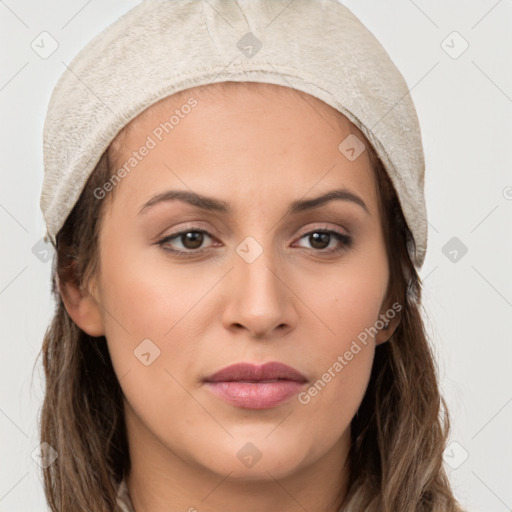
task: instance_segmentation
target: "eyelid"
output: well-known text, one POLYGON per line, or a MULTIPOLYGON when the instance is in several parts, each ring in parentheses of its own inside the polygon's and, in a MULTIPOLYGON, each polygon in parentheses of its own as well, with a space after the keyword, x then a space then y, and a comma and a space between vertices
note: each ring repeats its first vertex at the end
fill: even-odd
MULTIPOLYGON (((168 235, 161 237, 157 241, 157 243, 160 243, 174 239, 178 239, 187 233, 192 232, 201 233, 213 240, 217 238, 207 230, 196 226, 192 227, 187 227, 183 228, 176 232, 171 233, 168 235)), ((194 251, 191 250, 187 251, 191 253, 194 252, 198 252, 204 249, 198 249, 194 251)))
MULTIPOLYGON (((300 238, 307 234, 310 234, 311 232, 320 231, 328 231, 335 232, 341 235, 346 236, 350 236, 348 232, 346 233, 340 230, 340 227, 334 227, 325 223, 322 224, 324 225, 316 225, 311 228, 303 228, 305 229, 298 232, 301 233, 297 236, 300 238)), ((347 230, 343 228, 345 232, 346 231, 349 231, 347 230)))

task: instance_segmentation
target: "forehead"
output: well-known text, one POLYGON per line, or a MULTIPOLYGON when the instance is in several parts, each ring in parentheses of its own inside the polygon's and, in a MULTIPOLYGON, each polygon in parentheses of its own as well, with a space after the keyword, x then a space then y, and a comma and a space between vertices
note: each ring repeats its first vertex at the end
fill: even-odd
POLYGON ((148 131, 149 124, 159 119, 169 119, 169 113, 178 111, 193 98, 203 108, 220 108, 225 109, 230 107, 242 111, 255 113, 255 109, 265 109, 277 113, 284 109, 288 110, 292 107, 303 115, 306 110, 305 122, 314 115, 323 121, 325 130, 329 129, 333 130, 337 128, 355 134, 362 140, 366 142, 366 136, 347 117, 321 100, 302 91, 288 87, 264 82, 241 82, 227 81, 203 85, 183 90, 166 97, 149 107, 124 127, 113 141, 111 145, 114 150, 118 148, 129 134, 133 136, 138 131, 148 131))
POLYGON ((119 168, 151 137, 155 146, 130 175, 132 201, 159 188, 191 188, 197 192, 214 191, 219 198, 247 191, 254 187, 272 193, 275 186, 290 192, 290 202, 305 195, 310 188, 313 195, 335 187, 348 185, 366 195, 370 203, 375 199, 373 175, 369 157, 366 150, 353 162, 340 151, 339 145, 349 136, 356 137, 365 147, 370 148, 366 138, 345 116, 319 99, 297 90, 272 84, 225 82, 188 89, 163 99, 146 110, 127 126, 111 145, 112 159, 119 168))

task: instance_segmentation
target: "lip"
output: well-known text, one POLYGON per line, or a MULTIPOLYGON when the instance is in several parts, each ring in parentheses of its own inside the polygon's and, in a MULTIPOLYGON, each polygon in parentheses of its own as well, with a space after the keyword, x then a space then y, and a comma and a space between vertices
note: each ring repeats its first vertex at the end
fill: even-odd
POLYGON ((297 393, 302 389, 307 381, 306 377, 297 370, 287 365, 277 362, 271 362, 261 365, 256 365, 248 363, 237 363, 226 367, 210 376, 205 378, 204 382, 208 389, 220 398, 229 403, 238 407, 248 409, 265 409, 278 406, 297 393))
POLYGON ((262 365, 257 365, 243 362, 230 365, 207 377, 203 380, 210 382, 245 381, 252 382, 266 380, 284 379, 290 381, 303 382, 307 381, 306 377, 297 370, 283 363, 277 362, 269 362, 262 365))

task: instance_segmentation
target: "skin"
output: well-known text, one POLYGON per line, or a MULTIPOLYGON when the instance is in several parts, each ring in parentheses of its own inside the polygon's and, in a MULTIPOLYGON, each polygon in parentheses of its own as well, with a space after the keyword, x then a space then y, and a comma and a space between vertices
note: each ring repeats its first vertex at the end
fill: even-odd
MULTIPOLYGON (((115 165, 120 167, 157 127, 193 95, 199 104, 114 188, 107 201, 100 233, 100 264, 86 291, 67 283, 59 285, 67 310, 75 322, 88 334, 106 337, 113 364, 125 396, 125 412, 132 469, 126 480, 136 512, 180 510, 217 511, 337 511, 336 495, 345 494, 349 472, 350 423, 361 402, 368 383, 376 344, 386 342, 396 327, 396 320, 375 336, 308 404, 301 404, 295 396, 276 407, 263 410, 241 409, 225 402, 207 390, 201 379, 234 362, 281 361, 299 370, 309 381, 305 388, 318 380, 365 328, 372 326, 391 305, 386 298, 389 274, 375 182, 366 150, 353 162, 338 150, 339 143, 352 133, 365 141, 361 132, 337 111, 314 97, 275 85, 266 84, 250 88, 233 87, 229 94, 214 87, 191 89, 162 101, 142 113, 115 142, 115 165), (156 194, 170 189, 191 191, 228 202, 233 211, 229 214, 205 211, 178 200, 158 203, 139 215, 140 207, 156 194), (205 252, 190 258, 179 258, 156 242, 183 229, 208 231, 199 247, 205 252), (286 216, 288 204, 344 187, 364 200, 368 212, 353 201, 333 200, 316 209, 286 216), (149 366, 143 365, 133 352, 148 337, 161 351, 149 366), (257 241, 263 252, 250 264, 235 251, 248 235, 257 241), (345 248, 333 235, 322 245, 307 235, 321 228, 351 236, 353 243, 345 248), (236 453, 250 441, 263 456, 255 465, 246 468, 236 453)), ((196 246, 179 236, 165 246, 192 252, 196 246)))

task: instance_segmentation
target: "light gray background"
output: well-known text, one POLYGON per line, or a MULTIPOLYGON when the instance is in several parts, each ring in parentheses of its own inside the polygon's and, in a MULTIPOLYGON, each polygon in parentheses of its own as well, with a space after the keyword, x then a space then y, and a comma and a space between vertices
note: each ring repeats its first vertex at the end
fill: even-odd
MULTIPOLYGON (((468 510, 478 512, 502 512, 512 509, 512 348, 510 329, 512 314, 512 142, 512 0, 348 0, 344 2, 374 32, 404 74, 420 117, 427 163, 426 190, 429 223, 429 248, 422 272, 428 328, 439 360, 442 386, 452 417, 451 444, 444 455, 456 495, 468 510), (469 48, 458 57, 467 40, 469 48), (463 256, 461 243, 468 249, 463 256)), ((33 365, 54 307, 50 292, 50 262, 44 262, 44 254, 33 249, 45 233, 38 200, 42 181, 42 126, 51 90, 66 65, 93 36, 138 2, 134 1, 87 0, 0 0, 0 126, 1 132, 0 223, 2 246, 0 253, 0 382, 0 511, 46 511, 39 466, 31 455, 39 444, 37 422, 43 394, 40 365, 33 365), (40 44, 45 30, 59 43, 55 53, 43 60, 30 45, 40 44)))

